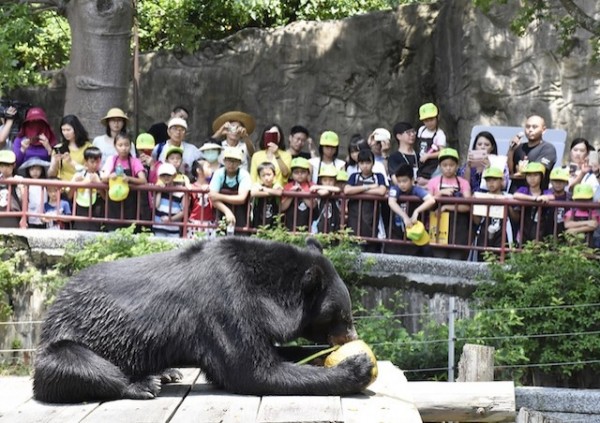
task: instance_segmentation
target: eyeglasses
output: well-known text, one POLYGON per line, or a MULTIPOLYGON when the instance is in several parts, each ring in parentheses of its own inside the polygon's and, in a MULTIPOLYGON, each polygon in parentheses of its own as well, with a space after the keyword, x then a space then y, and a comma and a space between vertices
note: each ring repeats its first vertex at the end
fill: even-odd
POLYGON ((185 132, 186 130, 185 128, 178 126, 173 126, 169 129, 171 130, 181 132, 185 132))

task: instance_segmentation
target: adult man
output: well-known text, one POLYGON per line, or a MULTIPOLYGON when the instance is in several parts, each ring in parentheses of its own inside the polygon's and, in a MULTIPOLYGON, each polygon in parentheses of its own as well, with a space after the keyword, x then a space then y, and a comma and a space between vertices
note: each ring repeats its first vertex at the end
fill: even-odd
POLYGON ((310 137, 308 129, 300 125, 296 125, 291 128, 290 132, 289 141, 289 146, 287 151, 292 157, 292 159, 299 157, 302 157, 308 159, 318 157, 318 153, 311 138, 310 137), (303 151, 304 146, 307 142, 310 153, 303 151))
POLYGON ((522 172, 528 162, 538 162, 544 165, 546 169, 545 175, 542 184, 542 189, 548 188, 550 171, 555 165, 557 158, 556 149, 552 144, 544 141, 543 136, 546 129, 545 121, 540 115, 531 115, 526 120, 524 133, 527 143, 521 143, 522 133, 517 134, 511 141, 508 153, 508 167, 511 179, 512 180, 510 190, 511 193, 515 192, 518 188, 526 185, 525 176, 522 172))
MULTIPOLYGON (((154 124, 146 131, 153 136, 157 144, 165 142, 169 138, 168 129, 168 122, 159 122, 154 124)), ((174 118, 180 118, 187 121, 189 117, 189 113, 186 108, 180 105, 174 107, 172 111, 170 117, 169 121, 174 118)))
POLYGON ((152 159, 164 162, 166 161, 166 153, 169 149, 169 147, 178 147, 183 149, 182 160, 183 158, 184 173, 189 177, 193 163, 202 156, 197 147, 192 144, 185 142, 184 140, 187 129, 187 124, 185 120, 181 118, 174 118, 169 121, 167 130, 168 136, 166 143, 157 145, 152 152, 152 159))

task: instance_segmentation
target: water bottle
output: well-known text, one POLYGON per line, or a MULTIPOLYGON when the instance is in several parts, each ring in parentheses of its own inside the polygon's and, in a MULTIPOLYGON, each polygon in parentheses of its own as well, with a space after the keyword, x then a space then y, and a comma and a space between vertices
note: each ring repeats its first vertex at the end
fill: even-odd
POLYGON ((123 176, 124 174, 124 170, 121 164, 118 164, 115 168, 115 174, 118 176, 123 176))
POLYGON ((226 234, 229 235, 227 236, 234 235, 235 229, 235 225, 232 223, 228 223, 226 230, 226 234))

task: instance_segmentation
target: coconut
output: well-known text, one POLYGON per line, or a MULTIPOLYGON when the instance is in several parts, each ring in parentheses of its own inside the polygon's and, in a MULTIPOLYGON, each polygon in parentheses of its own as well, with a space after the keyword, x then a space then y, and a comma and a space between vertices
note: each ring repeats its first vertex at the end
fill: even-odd
POLYGON ((378 375, 377 360, 374 354, 368 345, 363 340, 355 340, 342 345, 327 356, 324 363, 325 367, 331 367, 335 366, 350 356, 361 354, 367 354, 373 365, 371 373, 371 378, 369 385, 375 381, 378 375))

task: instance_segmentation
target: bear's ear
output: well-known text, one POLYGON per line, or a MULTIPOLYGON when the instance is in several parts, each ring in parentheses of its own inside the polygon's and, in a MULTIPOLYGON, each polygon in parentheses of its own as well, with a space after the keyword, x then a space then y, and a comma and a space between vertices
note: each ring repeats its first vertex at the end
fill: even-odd
POLYGON ((305 271, 302 280, 302 287, 305 292, 310 292, 322 289, 324 286, 324 273, 322 268, 317 265, 313 265, 305 271))
POLYGON ((306 245, 310 250, 310 248, 315 249, 321 253, 323 253, 323 249, 322 245, 316 238, 312 237, 308 237, 306 240, 306 245))

